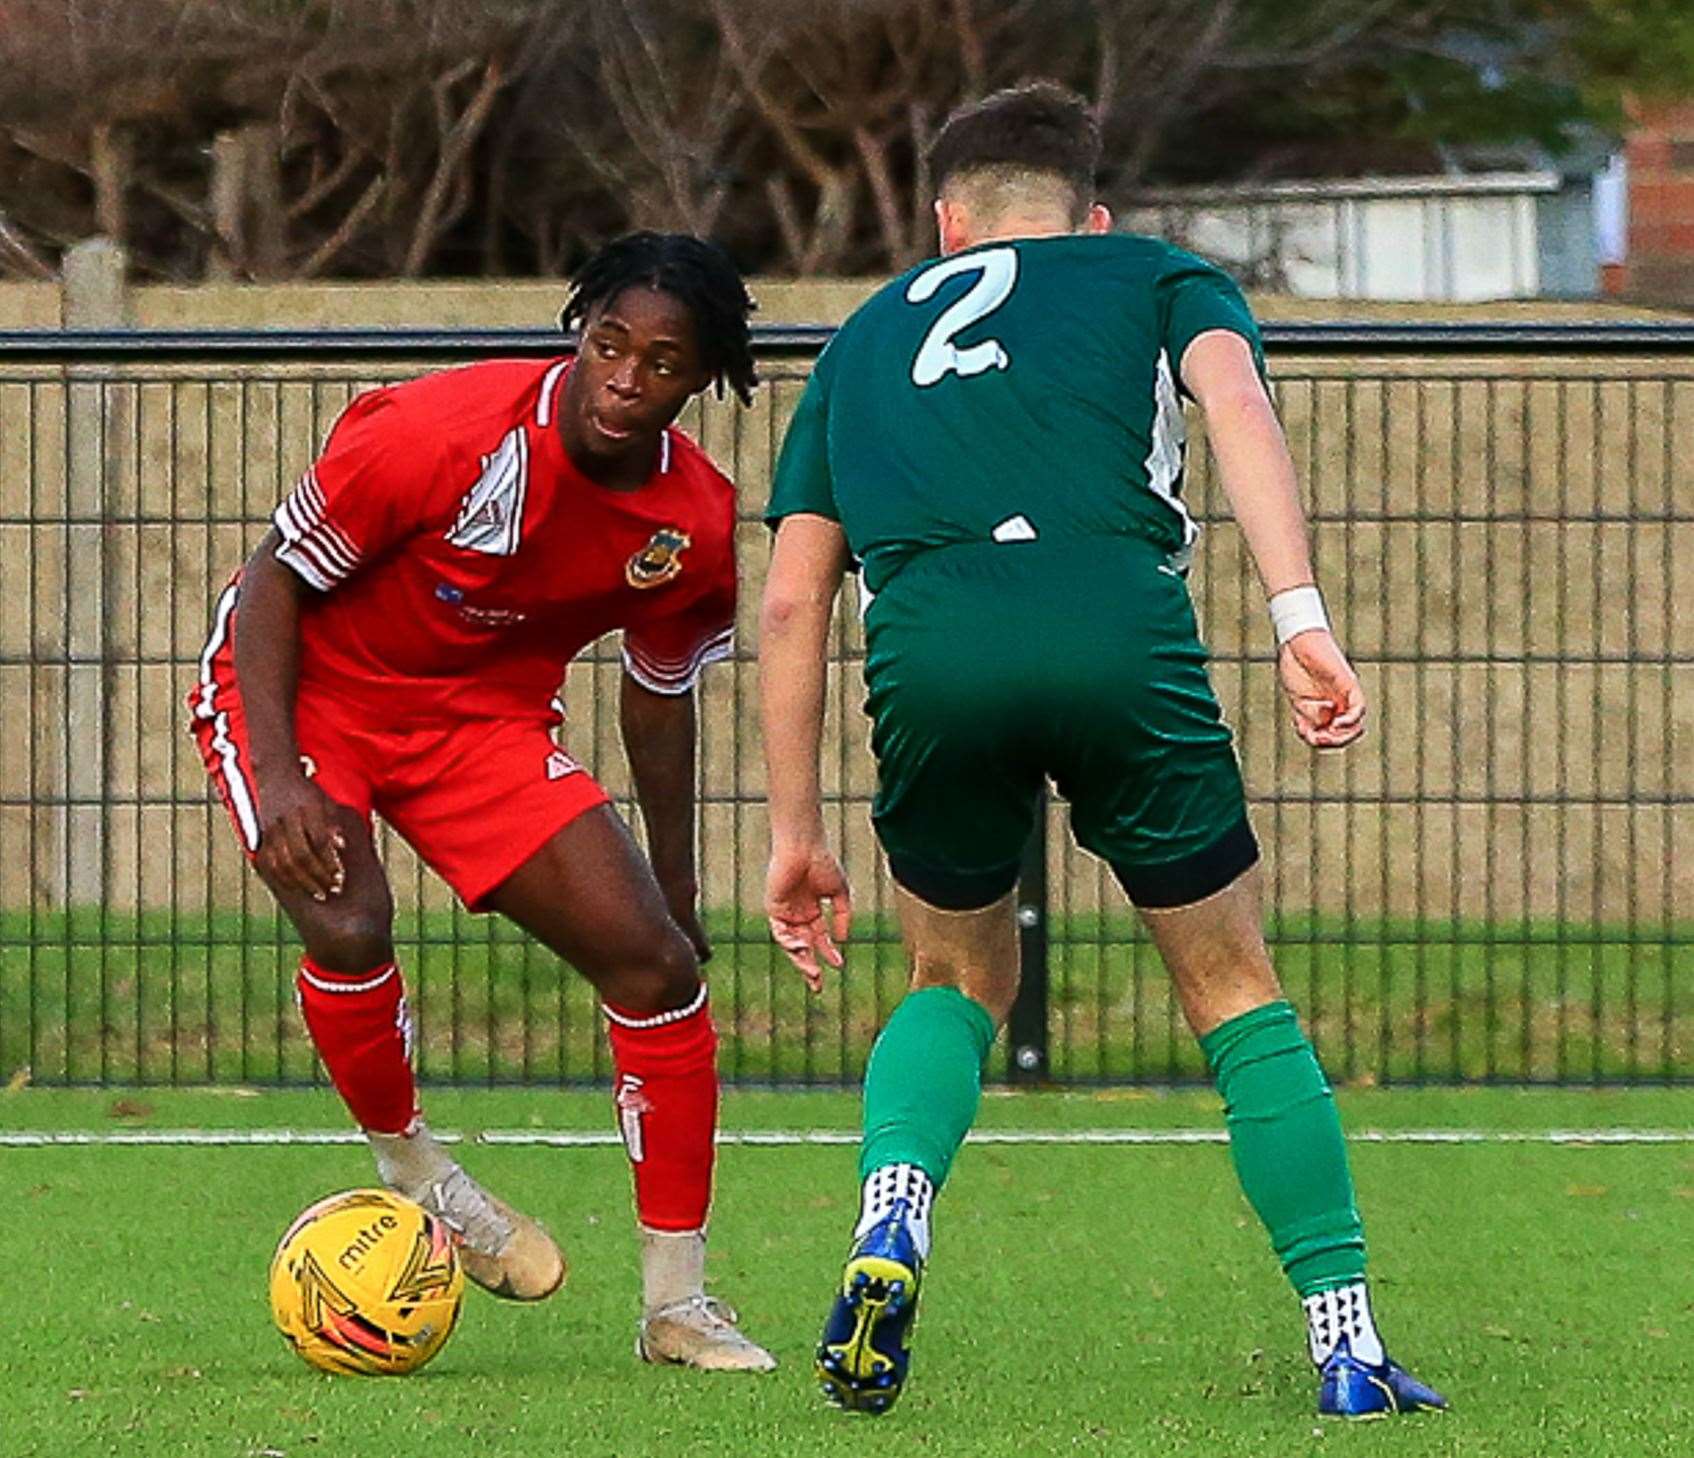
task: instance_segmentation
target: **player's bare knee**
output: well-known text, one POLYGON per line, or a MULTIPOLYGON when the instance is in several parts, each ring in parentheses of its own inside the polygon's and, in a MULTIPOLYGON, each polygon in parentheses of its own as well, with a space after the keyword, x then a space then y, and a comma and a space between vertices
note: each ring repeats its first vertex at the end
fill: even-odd
POLYGON ((671 925, 627 958, 623 967, 601 987, 603 995, 618 1006, 632 1012, 650 1014, 686 1007, 698 994, 701 980, 699 961, 691 944, 680 930, 671 925))
POLYGON ((700 982, 700 963, 692 944, 679 929, 673 928, 663 941, 663 949, 654 966, 662 1009, 667 1010, 687 1006, 698 993, 700 982))
POLYGON ((1015 968, 1010 974, 982 980, 978 986, 967 986, 964 990, 989 1011, 997 1027, 1005 1023, 1016 1000, 1021 980, 1015 968))
POLYGON ((1014 968, 970 969, 958 984, 965 995, 982 1005, 991 1015, 997 1027, 1004 1024, 1016 999, 1020 983, 1019 971, 1014 968))
POLYGON ((309 956, 325 970, 353 974, 383 965, 394 958, 389 915, 379 909, 350 905, 323 908, 301 932, 309 956))
POLYGON ((910 953, 910 985, 913 991, 941 987, 955 988, 983 1006, 993 1018, 997 1026, 1004 1023, 1016 998, 1020 982, 1019 968, 1015 965, 977 964, 942 955, 931 954, 920 948, 910 953))
POLYGON ((1020 978, 1019 953, 1012 892, 986 907, 970 911, 952 911, 928 905, 903 890, 899 896, 900 919, 907 948, 912 988, 954 987, 983 1006, 999 1025, 1004 1022, 1016 997, 1020 978))

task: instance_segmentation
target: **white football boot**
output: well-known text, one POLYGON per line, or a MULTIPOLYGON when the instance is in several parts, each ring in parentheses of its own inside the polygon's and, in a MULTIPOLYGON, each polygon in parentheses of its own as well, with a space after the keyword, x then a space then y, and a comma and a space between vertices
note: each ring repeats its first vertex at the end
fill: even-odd
POLYGON ((417 1121, 408 1132, 396 1136, 367 1132, 384 1183, 438 1217, 456 1234, 461 1265, 469 1279, 498 1297, 518 1301, 539 1301, 551 1295, 564 1281, 567 1265, 557 1245, 537 1222, 515 1210, 480 1186, 417 1121))
POLYGON ((644 1308, 637 1332, 636 1354, 646 1362, 689 1366, 698 1370, 768 1372, 777 1366, 771 1354, 740 1331, 735 1309, 703 1291, 705 1232, 659 1232, 641 1228, 644 1308))

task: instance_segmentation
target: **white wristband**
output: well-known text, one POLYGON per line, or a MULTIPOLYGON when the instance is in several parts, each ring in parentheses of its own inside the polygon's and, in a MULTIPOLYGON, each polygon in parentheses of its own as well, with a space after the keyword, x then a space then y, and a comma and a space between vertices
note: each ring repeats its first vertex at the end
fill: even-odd
POLYGON ((1271 596, 1267 604, 1278 648, 1298 634, 1313 629, 1329 630, 1330 624, 1319 589, 1313 584, 1284 590, 1271 596))

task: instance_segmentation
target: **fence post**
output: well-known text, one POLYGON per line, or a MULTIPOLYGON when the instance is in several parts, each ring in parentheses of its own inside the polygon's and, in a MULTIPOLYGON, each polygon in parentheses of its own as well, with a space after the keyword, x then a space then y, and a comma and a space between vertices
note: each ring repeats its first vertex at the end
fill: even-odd
MULTIPOLYGON (((100 906, 105 893, 109 676, 106 647, 108 598, 107 505, 108 406, 106 384, 86 376, 105 372, 71 364, 66 371, 66 471, 64 571, 65 647, 62 853, 55 868, 58 905, 65 909, 100 906)), ((94 237, 72 247, 63 258, 62 318, 67 329, 122 327, 128 323, 125 249, 108 238, 94 237)))
POLYGON ((1049 1070, 1048 997, 1049 983, 1048 948, 1047 821, 1048 799, 1044 790, 1037 802, 1035 826, 1025 850, 1017 892, 1016 909, 1020 950, 1020 988, 1008 1020, 1009 1080, 1016 1084, 1034 1085, 1048 1081, 1049 1070))

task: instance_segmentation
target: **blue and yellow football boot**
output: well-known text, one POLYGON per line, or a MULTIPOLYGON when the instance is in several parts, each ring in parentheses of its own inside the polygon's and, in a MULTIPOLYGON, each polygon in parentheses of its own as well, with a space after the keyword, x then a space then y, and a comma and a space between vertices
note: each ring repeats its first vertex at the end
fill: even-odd
POLYGON ((880 1414, 890 1409, 903 1388, 909 1365, 909 1337, 916 1314, 923 1262, 905 1220, 906 1206, 903 1201, 856 1242, 843 1273, 840 1290, 825 1325, 816 1354, 815 1368, 824 1398, 844 1410, 880 1414))
POLYGON ((1345 1337, 1320 1367, 1319 1415, 1363 1419, 1447 1409, 1447 1400, 1390 1359, 1373 1366, 1353 1357, 1345 1337))

